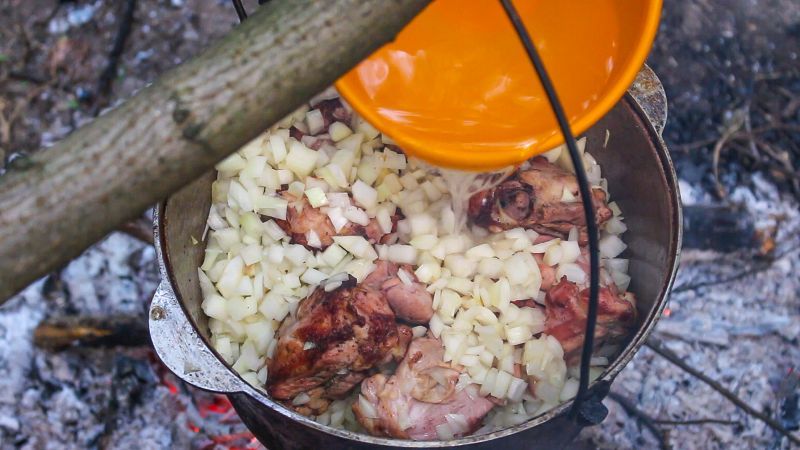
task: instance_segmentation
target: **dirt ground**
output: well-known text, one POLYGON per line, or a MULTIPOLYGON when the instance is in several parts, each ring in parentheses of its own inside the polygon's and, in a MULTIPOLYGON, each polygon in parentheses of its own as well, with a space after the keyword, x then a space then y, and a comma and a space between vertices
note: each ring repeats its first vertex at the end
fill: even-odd
MULTIPOLYGON (((800 218, 797 213, 800 194, 800 2, 793 0, 667 0, 660 30, 649 62, 661 79, 669 100, 669 117, 664 135, 680 176, 683 201, 689 219, 721 225, 718 235, 704 227, 688 227, 681 269, 668 310, 656 331, 667 347, 729 388, 748 403, 792 429, 797 429, 800 310, 798 271, 800 267, 800 218)), ((0 173, 21 154, 32 153, 61 139, 111 105, 127 97, 229 30, 238 22, 228 0, 126 0, 108 1, 0 0, 0 173), (111 55, 128 10, 134 15, 117 63, 111 55)), ((611 413, 605 423, 584 432, 578 445, 594 448, 788 448, 776 433, 729 403, 717 393, 646 348, 628 366, 613 387, 621 401, 606 400, 611 413), (621 406, 627 398, 637 411, 621 406)), ((66 363, 69 358, 45 354, 30 347, 30 331, 37 321, 52 315, 80 312, 99 312, 112 307, 128 313, 143 313, 157 277, 151 250, 117 235, 89 251, 66 270, 63 284, 46 285, 0 308, 0 341, 17 338, 18 346, 0 350, 0 377, 8 381, 5 370, 25 377, 55 366, 65 378, 85 368, 86 357, 66 363), (26 316, 28 325, 13 329, 26 316)), ((47 437, 25 431, 11 419, 23 409, 17 394, 53 382, 33 379, 0 392, 0 448, 46 448, 47 437)), ((79 422, 73 418, 37 416, 32 408, 26 415, 43 429, 70 436, 79 422)), ((61 390, 49 401, 67 408, 77 405, 90 409, 102 402, 78 388, 65 400, 61 390)), ((186 437, 160 438, 144 441, 156 448, 168 448, 194 441, 186 437)), ((95 371, 119 371, 118 362, 105 353, 95 371)), ((121 448, 130 441, 109 438, 94 447, 121 448)), ((159 394, 153 405, 169 405, 170 397, 159 394)), ((251 10, 257 1, 245 2, 251 10)))

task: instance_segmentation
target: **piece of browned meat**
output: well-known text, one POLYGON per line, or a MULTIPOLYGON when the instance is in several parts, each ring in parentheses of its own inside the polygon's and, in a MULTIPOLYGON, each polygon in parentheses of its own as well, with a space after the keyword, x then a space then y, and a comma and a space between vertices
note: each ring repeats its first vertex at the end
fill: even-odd
MULTIPOLYGON (((471 197, 468 210, 468 215, 471 221, 494 232, 520 227, 532 229, 540 233, 565 239, 572 227, 578 227, 582 244, 587 241, 586 224, 576 178, 573 174, 540 157, 534 159, 528 169, 519 171, 495 188, 480 192, 471 197), (571 202, 561 201, 566 189, 579 201, 571 202)), ((597 224, 602 224, 611 218, 613 213, 607 206, 606 193, 600 189, 592 189, 597 224)))
POLYGON ((295 318, 287 318, 278 330, 278 343, 273 357, 268 363, 267 391, 274 399, 286 401, 294 398, 301 393, 309 395, 317 406, 310 407, 306 405, 298 411, 316 414, 323 412, 327 405, 326 399, 342 398, 377 365, 402 357, 411 338, 411 330, 406 326, 398 325, 385 297, 379 290, 357 284, 351 279, 348 284, 330 292, 318 289, 300 303, 295 318))
MULTIPOLYGON (((292 238, 292 242, 311 248, 308 243, 309 232, 314 231, 317 235, 321 244, 319 248, 324 249, 333 244, 333 236, 364 236, 371 244, 383 243, 392 235, 383 232, 376 219, 372 218, 366 227, 349 221, 337 234, 333 224, 327 214, 318 208, 311 207, 306 198, 298 199, 287 192, 283 192, 281 196, 289 201, 287 211, 286 220, 275 219, 276 223, 292 238)), ((396 232, 396 223, 403 217, 399 212, 392 216, 392 233, 396 232)))
POLYGON ((398 366, 395 374, 389 377, 382 374, 375 375, 363 381, 361 387, 362 400, 354 403, 353 407, 357 420, 373 435, 416 440, 438 440, 436 426, 447 423, 445 416, 449 414, 462 415, 468 430, 456 433, 456 437, 466 435, 478 429, 482 419, 494 405, 491 401, 479 395, 477 385, 469 385, 459 390, 456 386, 460 372, 443 362, 444 351, 439 340, 431 338, 418 338, 413 340, 409 346, 406 356, 398 366))
POLYGON ((390 306, 398 318, 417 324, 427 324, 434 312, 432 307, 433 299, 431 295, 426 289, 425 285, 418 281, 411 266, 407 265, 398 266, 394 263, 377 259, 375 268, 364 281, 365 285, 381 290, 385 294, 390 306), (406 284, 397 276, 400 269, 404 270, 411 280, 411 284, 406 284))
MULTIPOLYGON (((563 278, 548 291, 545 298, 546 318, 545 324, 546 328, 545 333, 554 337, 560 342, 565 354, 573 356, 582 347, 584 338, 588 306, 589 288, 581 290, 575 283, 563 278)), ((598 299, 598 311, 595 335, 595 346, 599 346, 604 342, 612 341, 623 338, 628 334, 634 324, 636 315, 635 300, 633 294, 628 292, 620 294, 614 285, 600 287, 598 299)))

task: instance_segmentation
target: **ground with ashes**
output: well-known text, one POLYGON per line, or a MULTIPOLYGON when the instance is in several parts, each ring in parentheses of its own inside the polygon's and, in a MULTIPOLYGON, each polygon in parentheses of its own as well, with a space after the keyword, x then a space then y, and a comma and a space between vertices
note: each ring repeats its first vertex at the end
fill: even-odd
MULTIPOLYGON (((666 1, 664 21, 650 62, 664 82, 670 102, 670 116, 665 136, 676 160, 688 224, 681 267, 668 308, 655 336, 692 366, 722 383, 747 403, 781 421, 785 427, 797 427, 800 312, 798 272, 800 257, 797 169, 800 158, 800 74, 796 71, 800 37, 800 7, 791 0, 666 1)), ((34 347, 32 333, 43 320, 66 316, 112 316, 145 320, 148 301, 158 281, 153 248, 126 234, 116 232, 59 272, 35 284, 0 309, 0 448, 215 448, 252 446, 238 420, 208 396, 188 389, 160 370, 148 346, 79 348, 56 352, 34 347)), ((9 0, 0 6, 0 167, 60 139, 108 105, 135 92, 165 70, 192 55, 235 24, 235 15, 226 1, 204 0, 48 1, 9 0), (117 64, 109 56, 126 8, 133 6, 134 20, 117 64)), ((652 448, 662 442, 675 448, 782 448, 778 435, 759 421, 743 413, 711 388, 644 347, 622 373, 612 388, 622 402, 608 398, 609 416, 601 426, 585 430, 578 442, 585 448, 652 448), (658 428, 659 438, 643 422, 644 415, 658 428), (621 406, 623 402, 635 405, 636 412, 621 406)))

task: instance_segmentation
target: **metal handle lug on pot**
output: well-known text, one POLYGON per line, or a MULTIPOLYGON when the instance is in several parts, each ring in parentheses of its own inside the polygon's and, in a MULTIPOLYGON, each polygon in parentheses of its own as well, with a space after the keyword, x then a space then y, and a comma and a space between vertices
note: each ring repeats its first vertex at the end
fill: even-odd
POLYGON ((653 70, 649 66, 644 65, 638 74, 628 91, 647 117, 660 136, 663 132, 667 118, 667 100, 663 85, 653 70))
POLYGON ((252 390, 239 377, 231 376, 230 370, 215 356, 190 323, 169 283, 163 280, 154 295, 150 308, 149 327, 152 342, 160 359, 171 371, 182 380, 202 389, 221 393, 248 392, 252 390))

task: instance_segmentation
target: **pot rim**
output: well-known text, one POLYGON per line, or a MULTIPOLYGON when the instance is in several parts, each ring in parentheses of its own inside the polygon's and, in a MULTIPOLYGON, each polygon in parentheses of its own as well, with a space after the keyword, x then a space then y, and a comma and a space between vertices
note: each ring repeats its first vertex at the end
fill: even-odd
MULTIPOLYGON (((414 448, 448 447, 469 445, 493 440, 511 435, 539 426, 564 413, 571 407, 572 401, 564 402, 541 415, 520 424, 489 433, 464 437, 447 441, 418 441, 377 437, 320 424, 285 407, 251 385, 227 364, 189 318, 189 313, 175 288, 176 283, 169 267, 169 258, 165 251, 162 220, 167 200, 156 205, 153 216, 156 253, 164 290, 160 293, 170 298, 180 309, 184 322, 190 326, 190 330, 224 367, 234 383, 227 383, 235 389, 224 389, 220 392, 226 394, 243 393, 290 419, 318 431, 354 441, 382 446, 414 448)), ((601 381, 611 382, 631 360, 652 332, 665 307, 677 272, 683 232, 681 203, 677 176, 666 145, 656 127, 663 127, 663 118, 654 118, 646 106, 639 103, 634 95, 628 93, 621 99, 643 124, 652 142, 666 181, 671 209, 671 241, 667 249, 669 273, 654 303, 654 308, 620 353, 599 377, 590 384, 590 389, 601 381)), ((192 384, 186 377, 176 373, 179 378, 192 384)), ((197 386, 201 389, 218 391, 206 386, 197 386)), ((151 331, 153 328, 153 312, 151 308, 151 331)), ((177 372, 168 364, 170 371, 177 372)))

